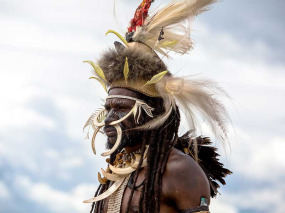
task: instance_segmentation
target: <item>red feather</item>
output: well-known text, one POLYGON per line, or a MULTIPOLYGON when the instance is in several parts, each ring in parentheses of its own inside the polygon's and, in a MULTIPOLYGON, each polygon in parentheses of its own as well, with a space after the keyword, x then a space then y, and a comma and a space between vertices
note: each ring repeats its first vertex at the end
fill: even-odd
POLYGON ((128 32, 130 33, 136 31, 136 29, 138 26, 142 26, 144 24, 146 17, 147 19, 149 9, 151 5, 152 2, 154 2, 154 0, 143 0, 143 1, 136 10, 134 17, 130 22, 130 26, 128 28, 128 32))

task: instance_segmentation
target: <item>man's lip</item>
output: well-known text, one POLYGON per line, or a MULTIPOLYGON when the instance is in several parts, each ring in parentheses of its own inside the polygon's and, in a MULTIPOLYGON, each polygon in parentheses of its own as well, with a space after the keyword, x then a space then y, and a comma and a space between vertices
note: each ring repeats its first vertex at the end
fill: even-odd
POLYGON ((109 137, 112 137, 116 135, 117 133, 116 129, 114 129, 116 128, 112 126, 108 126, 104 128, 104 130, 105 134, 109 137))
POLYGON ((115 131, 107 131, 109 132, 105 132, 108 137, 113 137, 117 135, 117 132, 115 131))

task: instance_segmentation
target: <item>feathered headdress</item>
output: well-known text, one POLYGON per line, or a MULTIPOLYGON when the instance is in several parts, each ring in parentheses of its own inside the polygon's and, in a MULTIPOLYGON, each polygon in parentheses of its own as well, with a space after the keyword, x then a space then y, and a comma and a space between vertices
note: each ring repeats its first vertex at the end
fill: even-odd
MULTIPOLYGON (((170 51, 182 54, 186 53, 191 49, 193 44, 190 37, 190 22, 194 17, 203 12, 207 10, 209 5, 217 1, 215 0, 173 0, 173 1, 153 14, 145 18, 146 14, 140 19, 145 20, 142 24, 130 27, 127 36, 128 40, 143 43, 162 54, 168 56, 168 52, 170 51)), ((133 20, 138 18, 135 17, 130 23, 133 24, 133 20)), ((149 5, 151 1, 146 1, 149 5)))
MULTIPOLYGON (((139 5, 124 37, 113 30, 109 30, 106 34, 113 33, 123 42, 115 42, 115 47, 108 50, 103 54, 96 64, 91 61, 85 61, 91 64, 95 71, 95 76, 90 78, 98 80, 107 92, 113 88, 126 88, 137 91, 150 97, 158 97, 163 98, 164 108, 164 113, 154 118, 152 114, 153 108, 143 101, 132 97, 112 95, 106 98, 123 98, 135 100, 134 108, 124 117, 110 123, 109 125, 113 125, 117 131, 117 140, 112 149, 102 154, 103 156, 107 156, 113 153, 119 146, 122 134, 119 124, 124 119, 133 114, 136 122, 143 110, 151 118, 149 122, 135 128, 145 130, 157 129, 165 123, 173 111, 179 108, 185 116, 194 135, 196 131, 200 130, 197 120, 201 116, 216 136, 223 140, 227 139, 227 131, 225 123, 229 117, 223 105, 220 101, 217 95, 225 93, 216 83, 208 80, 199 80, 186 77, 177 77, 172 75, 158 55, 157 52, 167 57, 169 52, 184 54, 191 50, 192 46, 190 22, 195 16, 207 10, 209 5, 217 0, 173 0, 166 6, 149 15, 149 9, 153 0, 143 0, 143 2, 139 5)), ((116 168, 109 164, 109 167, 112 173, 102 170, 104 177, 98 176, 100 183, 106 183, 106 180, 117 181, 108 190, 101 195, 85 202, 94 202, 105 198, 117 189, 122 184, 125 177, 136 169, 138 164, 137 158, 128 168, 116 168)), ((94 131, 92 139, 92 147, 95 154, 95 145, 94 143, 96 135, 104 125, 104 120, 106 117, 106 112, 103 108, 91 116, 88 120, 85 126, 91 126, 94 131)), ((224 184, 223 177, 231 172, 223 169, 221 164, 216 164, 214 167, 220 172, 209 177, 212 184, 213 194, 217 193, 216 189, 218 186, 215 179, 224 184)), ((203 145, 208 145, 207 141, 199 144, 199 140, 190 140, 186 137, 189 142, 184 148, 187 154, 192 153, 197 161, 201 155, 196 151, 203 145)), ((213 169, 204 165, 205 172, 211 174, 213 169)), ((211 152, 215 162, 217 161, 214 148, 211 152)), ((142 162, 142 167, 146 165, 146 158, 142 162)), ((207 151, 207 146, 202 149, 207 151)), ((207 159, 204 154, 203 158, 207 159)))
POLYGON ((186 77, 175 77, 168 71, 166 66, 155 51, 167 56, 169 51, 184 54, 188 52, 192 47, 192 42, 190 36, 190 21, 197 15, 207 10, 209 5, 217 0, 174 0, 149 16, 148 11, 153 0, 143 0, 136 11, 134 17, 131 21, 125 38, 113 30, 109 30, 106 34, 113 33, 117 35, 124 44, 115 41, 115 48, 107 50, 98 61, 98 64, 88 61, 94 68, 97 80, 101 83, 106 90, 116 87, 122 87, 131 89, 142 93, 151 97, 162 97, 164 100, 165 113, 140 127, 137 129, 155 129, 162 125, 167 119, 173 109, 177 104, 184 114, 191 128, 196 130, 198 129, 197 116, 202 116, 212 129, 214 134, 220 138, 225 139, 227 135, 226 127, 224 123, 228 118, 227 112, 217 97, 217 94, 224 94, 224 91, 213 82, 208 80, 204 80, 190 79, 186 77))

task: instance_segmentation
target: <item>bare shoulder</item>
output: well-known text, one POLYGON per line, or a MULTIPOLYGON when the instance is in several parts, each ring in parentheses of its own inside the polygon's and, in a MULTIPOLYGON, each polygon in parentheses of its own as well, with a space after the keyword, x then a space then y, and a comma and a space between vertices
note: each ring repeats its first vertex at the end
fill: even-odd
POLYGON ((163 196, 175 203, 175 206, 180 210, 194 207, 200 205, 200 201, 201 197, 206 197, 204 198, 210 199, 210 189, 209 182, 205 174, 201 168, 195 160, 189 156, 178 150, 174 148, 171 152, 169 156, 165 172, 163 176, 162 190, 163 196))

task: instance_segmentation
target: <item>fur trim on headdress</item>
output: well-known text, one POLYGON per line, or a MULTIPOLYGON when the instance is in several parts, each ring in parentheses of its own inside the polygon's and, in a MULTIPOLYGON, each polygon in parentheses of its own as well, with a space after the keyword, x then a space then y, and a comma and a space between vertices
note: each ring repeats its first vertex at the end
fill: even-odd
POLYGON ((124 48, 119 51, 115 48, 111 48, 105 52, 102 56, 98 61, 98 65, 104 70, 105 76, 109 84, 111 84, 116 81, 118 81, 124 78, 123 72, 126 58, 128 58, 129 69, 129 73, 128 80, 131 81, 143 80, 147 81, 151 79, 154 75, 166 70, 166 66, 159 57, 154 54, 154 53, 143 51, 137 48, 135 49, 129 48, 124 48))

